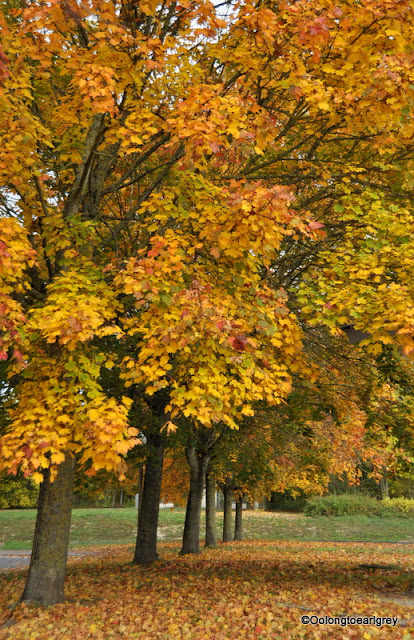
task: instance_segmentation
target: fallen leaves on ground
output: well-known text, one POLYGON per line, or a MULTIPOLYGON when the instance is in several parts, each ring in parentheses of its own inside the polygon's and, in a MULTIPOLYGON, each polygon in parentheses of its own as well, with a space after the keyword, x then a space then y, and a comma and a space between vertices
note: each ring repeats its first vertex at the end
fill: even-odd
POLYGON ((312 639, 411 640, 414 636, 413 547, 407 546, 351 543, 251 542, 225 544, 196 556, 178 556, 174 543, 161 544, 160 561, 150 566, 131 565, 132 546, 83 550, 88 556, 70 559, 67 575, 66 603, 47 609, 19 605, 15 608, 9 607, 18 600, 23 588, 26 571, 12 571, 0 575, 0 625, 9 624, 0 631, 0 640, 119 640, 123 639, 158 640, 287 640, 312 639), (304 626, 300 616, 313 614, 320 616, 394 616, 399 618, 398 626, 304 626), (363 565, 381 565, 381 568, 368 568, 363 565))

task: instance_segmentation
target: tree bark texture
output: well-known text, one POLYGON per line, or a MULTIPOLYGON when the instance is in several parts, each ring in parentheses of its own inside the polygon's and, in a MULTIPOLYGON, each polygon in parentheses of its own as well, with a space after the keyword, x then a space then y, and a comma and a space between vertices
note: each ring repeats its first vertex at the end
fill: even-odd
POLYGON ((142 508, 143 485, 144 481, 144 475, 145 467, 141 466, 139 470, 138 487, 138 522, 139 524, 140 515, 142 508))
POLYGON ((230 480, 226 480, 222 487, 224 502, 223 511, 224 509, 223 518, 223 542, 229 542, 233 540, 232 529, 232 512, 233 490, 233 486, 230 480))
POLYGON ((68 551, 74 478, 75 460, 72 456, 68 455, 58 467, 57 474, 53 482, 50 481, 50 475, 48 469, 44 473, 44 481, 40 484, 39 500, 32 552, 28 577, 21 600, 23 602, 50 606, 64 601, 64 584, 68 551))
POLYGON ((385 498, 389 498, 390 494, 389 492, 388 471, 387 469, 384 465, 382 468, 382 476, 379 481, 379 499, 384 500, 385 498))
POLYGON ((241 541, 243 537, 242 523, 243 507, 243 498, 239 497, 236 502, 235 520, 235 524, 234 541, 241 541))
POLYGON ((207 469, 206 478, 206 524, 205 547, 217 547, 216 530, 216 498, 215 494, 216 490, 215 475, 211 470, 207 469))
POLYGON ((146 463, 143 487, 140 497, 138 512, 138 531, 135 552, 133 562, 136 564, 148 564, 154 561, 158 558, 157 547, 157 534, 159 515, 159 508, 161 488, 164 449, 164 438, 160 431, 148 434, 149 453, 146 463))
POLYGON ((196 554, 200 553, 199 543, 200 533, 200 521, 202 497, 204 488, 206 472, 207 467, 210 457, 209 453, 197 452, 194 445, 188 444, 186 448, 186 455, 190 468, 190 486, 187 504, 184 529, 182 548, 180 552, 181 555, 190 554, 196 554))

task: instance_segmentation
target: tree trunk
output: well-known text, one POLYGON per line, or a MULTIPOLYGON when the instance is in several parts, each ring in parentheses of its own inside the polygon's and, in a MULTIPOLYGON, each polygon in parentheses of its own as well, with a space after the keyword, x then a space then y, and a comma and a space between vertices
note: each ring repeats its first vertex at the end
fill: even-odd
POLYGON ((149 453, 146 463, 143 488, 140 498, 138 513, 138 529, 135 552, 133 562, 136 564, 148 564, 154 561, 158 558, 157 547, 157 534, 159 514, 164 448, 164 438, 160 431, 148 434, 149 453))
POLYGON ((223 542, 229 542, 233 540, 232 531, 232 512, 233 490, 233 486, 228 478, 222 488, 224 498, 223 515, 223 542))
POLYGON ((138 523, 139 521, 142 507, 143 485, 144 479, 144 468, 142 465, 139 470, 138 489, 138 523))
POLYGON ((201 505, 207 467, 210 457, 208 453, 196 452, 195 446, 189 444, 186 448, 186 456, 190 466, 190 488, 187 503, 182 548, 180 552, 181 555, 190 554, 196 554, 200 553, 199 543, 200 531, 200 525, 201 505))
POLYGON ((243 497, 239 497, 236 502, 235 523, 234 541, 241 541, 243 537, 242 525, 243 503, 243 497))
POLYGON ((385 466, 384 468, 383 466, 383 476, 380 480, 379 482, 380 494, 380 499, 382 500, 386 498, 389 498, 389 488, 388 475, 388 471, 385 466))
POLYGON ((216 491, 215 477, 212 471, 207 470, 206 479, 206 526, 205 547, 217 547, 216 530, 216 499, 215 495, 216 491))
POLYGON ((44 480, 41 484, 39 494, 39 500, 32 552, 28 577, 21 599, 22 602, 38 604, 46 606, 64 602, 64 584, 69 542, 75 460, 70 454, 59 466, 54 482, 50 482, 50 475, 48 469, 44 473, 44 480))

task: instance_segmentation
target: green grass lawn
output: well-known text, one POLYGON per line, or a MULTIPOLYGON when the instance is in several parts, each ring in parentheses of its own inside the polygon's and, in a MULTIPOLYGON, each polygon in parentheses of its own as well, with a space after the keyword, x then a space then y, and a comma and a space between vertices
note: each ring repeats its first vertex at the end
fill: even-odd
MULTIPOLYGON (((414 517, 390 517, 382 518, 373 516, 309 517, 298 514, 291 514, 250 511, 244 513, 244 539, 274 540, 347 541, 398 542, 403 541, 414 542, 414 517)), ((74 509, 72 514, 71 537, 71 547, 120 543, 131 543, 135 541, 137 522, 137 513, 134 508, 114 509, 74 509)), ((1 510, 0 515, 0 549, 30 549, 32 541, 36 510, 1 510)), ((184 509, 161 509, 159 531, 160 539, 167 542, 181 539, 185 513, 184 509)), ((219 538, 222 522, 222 513, 217 513, 217 533, 219 538)), ((204 512, 202 518, 202 533, 204 530, 204 512)))

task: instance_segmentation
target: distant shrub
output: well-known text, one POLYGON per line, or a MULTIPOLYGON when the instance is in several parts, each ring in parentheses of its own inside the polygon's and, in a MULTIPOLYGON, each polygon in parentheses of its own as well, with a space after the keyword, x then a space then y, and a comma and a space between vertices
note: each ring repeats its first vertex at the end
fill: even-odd
POLYGON ((315 515, 338 516, 358 514, 379 515, 379 501, 369 496, 354 494, 342 494, 338 495, 334 495, 320 496, 308 499, 307 503, 304 510, 305 515, 315 515))
POLYGON ((308 500, 304 510, 304 514, 310 516, 322 515, 327 516, 364 515, 369 515, 385 517, 396 516, 409 516, 414 515, 414 500, 403 498, 391 499, 387 499, 380 501, 370 496, 354 494, 344 494, 340 495, 332 495, 310 498, 308 500))
POLYGON ((0 476, 0 509, 21 508, 37 507, 38 491, 38 486, 28 478, 26 478, 21 474, 14 476, 3 472, 0 476))
POLYGON ((405 515, 414 516, 414 499, 410 499, 401 497, 399 498, 388 498, 384 499, 381 503, 383 515, 405 515))

